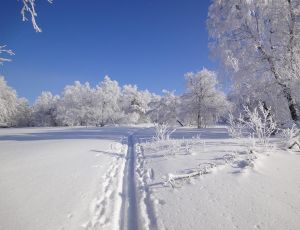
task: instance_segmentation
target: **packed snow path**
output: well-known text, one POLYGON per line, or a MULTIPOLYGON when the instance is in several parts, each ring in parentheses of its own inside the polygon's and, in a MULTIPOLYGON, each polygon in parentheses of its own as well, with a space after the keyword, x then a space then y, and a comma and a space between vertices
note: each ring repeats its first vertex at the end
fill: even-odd
POLYGON ((135 160, 134 147, 133 138, 133 134, 131 134, 128 138, 128 151, 127 155, 126 162, 125 174, 123 180, 123 196, 124 198, 122 206, 123 210, 122 209, 121 219, 122 223, 120 227, 125 230, 128 229, 137 230, 138 228, 138 214, 136 200, 136 196, 135 173, 135 168, 134 170, 135 160))

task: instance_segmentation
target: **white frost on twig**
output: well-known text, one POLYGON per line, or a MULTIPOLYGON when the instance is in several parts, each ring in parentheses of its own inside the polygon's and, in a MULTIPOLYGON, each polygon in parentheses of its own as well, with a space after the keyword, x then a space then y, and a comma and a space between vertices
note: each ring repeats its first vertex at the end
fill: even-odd
MULTIPOLYGON (((22 0, 23 4, 23 6, 21 10, 22 20, 24 21, 28 21, 26 15, 28 12, 31 17, 31 20, 33 27, 36 32, 42 32, 41 28, 38 25, 36 21, 37 13, 35 7, 35 0, 22 0)), ((51 0, 50 0, 46 0, 50 3, 54 2, 51 0)))
MULTIPOLYGON (((14 52, 12 50, 8 49, 6 49, 6 45, 2 45, 2 47, 0 44, 0 54, 4 53, 10 55, 10 56, 14 55, 14 52)), ((2 63, 7 62, 11 61, 11 59, 7 59, 7 58, 0 57, 0 64, 4 64, 2 63)))
POLYGON ((217 165, 213 163, 205 163, 200 165, 199 164, 200 168, 196 170, 189 173, 181 174, 174 174, 170 173, 168 174, 168 178, 165 184, 169 184, 173 187, 172 188, 176 187, 176 180, 189 179, 192 177, 198 176, 209 173, 210 171, 210 169, 215 168, 217 165))
POLYGON ((192 178, 193 177, 199 176, 210 173, 212 169, 217 167, 226 165, 230 165, 234 168, 239 168, 243 169, 247 167, 249 167, 253 168, 254 166, 254 162, 257 158, 256 154, 257 153, 252 150, 251 150, 242 158, 240 158, 237 153, 230 154, 226 154, 222 157, 223 159, 223 163, 217 164, 210 162, 200 164, 198 169, 192 171, 187 173, 176 174, 170 173, 168 174, 167 179, 164 184, 167 186, 167 185, 171 185, 172 188, 174 188, 178 185, 177 181, 184 180, 188 180, 192 178))

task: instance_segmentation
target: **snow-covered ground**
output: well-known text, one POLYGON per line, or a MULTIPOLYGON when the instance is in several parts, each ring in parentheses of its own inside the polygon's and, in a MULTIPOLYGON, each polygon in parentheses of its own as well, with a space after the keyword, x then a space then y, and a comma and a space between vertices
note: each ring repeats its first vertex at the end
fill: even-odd
POLYGON ((0 230, 82 229, 230 229, 299 229, 300 223, 300 152, 283 150, 279 141, 274 139, 272 148, 253 147, 253 143, 245 139, 236 140, 229 137, 225 128, 195 129, 182 128, 173 133, 171 141, 153 142, 154 128, 130 127, 108 127, 106 128, 39 128, 17 129, 0 129, 0 230))
POLYGON ((126 138, 132 130, 121 128, 105 128, 101 129, 83 128, 70 129, 66 128, 56 128, 40 129, 34 128, 32 129, 0 129, 0 230, 9 230, 86 229, 111 229, 117 225, 121 205, 118 185, 122 184, 124 169, 125 155, 127 151, 126 138))
POLYGON ((141 144, 137 145, 138 159, 137 170, 142 171, 140 187, 147 192, 140 201, 141 205, 146 204, 147 208, 145 226, 158 229, 274 229, 299 229, 300 223, 300 166, 300 152, 281 150, 279 142, 274 140, 274 148, 254 147, 252 142, 246 139, 238 140, 230 139, 225 128, 216 128, 197 131, 193 129, 180 129, 171 136, 177 140, 169 141, 171 145, 166 145, 167 141, 160 143, 145 143, 147 139, 145 134, 140 140, 141 144), (249 152, 254 149, 253 153, 249 152))

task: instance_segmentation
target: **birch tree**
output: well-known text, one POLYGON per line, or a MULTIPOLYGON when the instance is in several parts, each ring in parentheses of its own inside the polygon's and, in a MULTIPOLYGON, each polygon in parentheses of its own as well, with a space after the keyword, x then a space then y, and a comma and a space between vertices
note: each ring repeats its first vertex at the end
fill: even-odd
MULTIPOLYGON (((285 99, 291 118, 295 121, 299 120, 300 116, 299 111, 299 102, 296 101, 296 92, 292 90, 293 86, 297 83, 300 76, 299 68, 300 50, 300 23, 299 19, 300 15, 300 0, 271 0, 267 1, 259 0, 214 0, 209 9, 208 19, 207 24, 211 40, 210 45, 213 54, 220 58, 225 67, 233 74, 234 80, 242 85, 243 82, 248 82, 251 87, 262 82, 279 88, 282 95, 285 99)), ((296 85, 299 90, 300 85, 296 85)))

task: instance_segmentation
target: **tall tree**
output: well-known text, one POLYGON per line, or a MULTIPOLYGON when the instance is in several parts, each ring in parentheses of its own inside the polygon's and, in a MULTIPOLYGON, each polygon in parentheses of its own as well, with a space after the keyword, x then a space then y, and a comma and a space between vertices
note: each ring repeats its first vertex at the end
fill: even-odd
POLYGON ((195 73, 191 72, 186 74, 186 80, 187 88, 185 93, 183 94, 181 106, 184 113, 190 114, 196 122, 198 129, 206 126, 211 122, 217 120, 218 116, 222 114, 227 109, 229 105, 226 99, 224 94, 216 89, 217 81, 217 77, 215 72, 208 70, 204 68, 202 71, 195 73))
POLYGON ((291 118, 295 121, 300 119, 299 106, 291 89, 291 83, 300 78, 299 66, 300 52, 300 46, 299 42, 300 36, 300 21, 298 20, 300 16, 300 0, 274 0, 270 1, 254 0, 214 0, 209 9, 208 20, 207 24, 211 41, 210 46, 214 54, 220 57, 224 65, 232 70, 235 81, 242 82, 247 82, 252 86, 263 79, 266 82, 280 88, 281 92, 287 103, 290 112, 291 118))
POLYGON ((95 95, 95 107, 94 114, 96 118, 96 124, 102 126, 103 126, 110 123, 111 124, 115 123, 119 118, 120 120, 120 109, 119 104, 118 104, 121 91, 117 81, 111 80, 109 76, 105 76, 102 82, 101 82, 96 86, 95 95))
POLYGON ((70 126, 79 125, 88 125, 90 118, 91 114, 91 110, 93 106, 92 101, 93 101, 92 94, 93 89, 91 89, 89 83, 82 84, 78 81, 75 81, 74 85, 70 85, 66 86, 64 90, 62 96, 60 101, 59 99, 59 105, 57 108, 57 118, 60 125, 66 125, 70 126))
POLYGON ((179 111, 180 107, 180 97, 176 96, 174 91, 171 91, 163 90, 164 95, 159 98, 159 100, 154 101, 150 103, 151 109, 148 114, 153 122, 161 124, 166 123, 170 125, 174 125, 180 122, 178 118, 179 111))
POLYGON ((56 118, 57 114, 57 106, 59 102, 59 96, 53 96, 51 92, 42 92, 42 94, 38 97, 33 106, 33 111, 34 125, 37 126, 56 126, 57 124, 56 118))
POLYGON ((9 127, 14 126, 28 126, 30 123, 31 116, 31 112, 30 108, 26 99, 22 98, 18 98, 16 91, 12 88, 8 86, 4 78, 0 76, 0 126, 5 126, 9 127))
POLYGON ((152 100, 153 94, 151 94, 148 90, 142 91, 144 90, 138 90, 138 87, 135 85, 124 85, 122 89, 122 91, 120 99, 120 106, 121 108, 124 112, 129 123, 132 123, 145 122, 146 118, 146 114, 149 109, 149 104, 152 100))
POLYGON ((5 77, 0 77, 0 122, 1 126, 11 126, 13 122, 13 118, 16 113, 17 109, 17 94, 15 90, 8 86, 4 78, 5 77))

